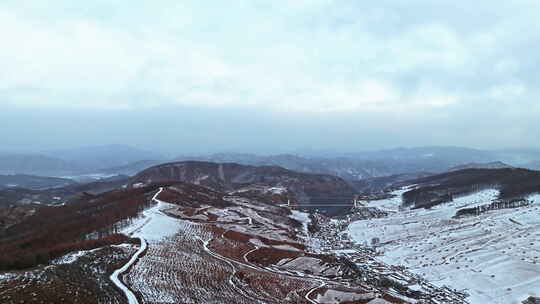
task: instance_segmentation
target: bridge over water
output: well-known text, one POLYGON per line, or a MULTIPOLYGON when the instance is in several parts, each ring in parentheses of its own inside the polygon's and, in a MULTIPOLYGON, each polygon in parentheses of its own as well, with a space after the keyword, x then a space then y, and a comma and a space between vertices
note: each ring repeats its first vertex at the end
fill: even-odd
POLYGON ((282 207, 301 208, 326 207, 351 207, 351 208, 355 207, 355 208, 359 206, 360 205, 358 201, 354 199, 354 201, 348 204, 291 204, 290 200, 287 204, 283 204, 279 205, 282 207))

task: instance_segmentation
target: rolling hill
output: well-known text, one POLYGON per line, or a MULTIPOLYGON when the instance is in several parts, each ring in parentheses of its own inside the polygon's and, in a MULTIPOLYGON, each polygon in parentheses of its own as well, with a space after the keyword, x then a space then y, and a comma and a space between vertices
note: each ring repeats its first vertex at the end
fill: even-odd
POLYGON ((275 166, 251 166, 232 163, 218 163, 194 161, 186 161, 159 165, 146 169, 132 178, 131 183, 135 184, 139 183, 148 184, 159 182, 179 181, 206 186, 218 191, 231 191, 251 185, 263 185, 271 187, 283 187, 293 194, 293 200, 302 205, 329 205, 328 210, 332 209, 330 205, 340 205, 350 203, 356 191, 349 184, 339 177, 321 174, 314 174, 297 172, 275 166))

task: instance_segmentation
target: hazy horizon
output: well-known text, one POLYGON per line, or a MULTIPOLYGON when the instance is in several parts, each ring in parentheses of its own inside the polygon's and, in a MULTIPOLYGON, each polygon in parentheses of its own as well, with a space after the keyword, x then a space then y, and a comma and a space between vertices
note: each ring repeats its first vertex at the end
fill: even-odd
POLYGON ((306 147, 290 150, 259 151, 243 150, 219 150, 197 151, 173 151, 149 149, 149 147, 125 144, 113 143, 109 144, 84 145, 76 146, 59 146, 46 149, 34 148, 36 149, 30 149, 23 147, 1 147, 0 154, 39 155, 43 155, 54 156, 54 152, 89 151, 93 149, 109 148, 128 149, 134 149, 152 154, 158 155, 161 157, 155 157, 155 160, 171 160, 178 157, 200 157, 218 155, 222 154, 229 155, 241 155, 243 154, 261 156, 292 155, 303 157, 332 157, 351 156, 357 153, 362 153, 390 151, 422 149, 459 149, 483 151, 489 152, 518 151, 540 152, 540 147, 531 146, 515 147, 482 148, 462 146, 441 145, 397 146, 392 146, 376 148, 370 148, 354 150, 318 149, 306 147))

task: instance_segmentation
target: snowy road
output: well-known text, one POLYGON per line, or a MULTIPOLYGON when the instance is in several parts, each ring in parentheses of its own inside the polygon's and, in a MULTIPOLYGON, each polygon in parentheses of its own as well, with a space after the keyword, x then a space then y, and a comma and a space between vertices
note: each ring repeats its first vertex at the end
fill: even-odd
POLYGON ((304 298, 308 301, 313 304, 318 304, 320 303, 316 301, 311 299, 310 296, 310 295, 318 289, 322 288, 327 284, 324 281, 320 280, 319 281, 320 285, 311 289, 306 294, 304 298))
POLYGON ((139 238, 141 242, 141 247, 124 266, 114 271, 110 278, 113 283, 126 295, 129 304, 137 304, 139 303, 135 295, 118 277, 125 272, 136 262, 139 257, 147 248, 147 242, 143 238, 139 238))
MULTIPOLYGON (((110 278, 113 283, 126 295, 129 304, 139 304, 138 300, 134 293, 123 283, 119 276, 128 271, 131 266, 136 262, 144 251, 148 249, 148 244, 145 238, 141 236, 136 236, 143 228, 146 225, 152 221, 152 217, 147 217, 143 223, 139 226, 132 232, 130 234, 139 238, 141 244, 139 249, 124 266, 114 271, 110 278)), ((157 206, 150 209, 159 208, 160 202, 157 198, 164 188, 160 188, 158 192, 153 196, 152 200, 158 202, 157 206)))

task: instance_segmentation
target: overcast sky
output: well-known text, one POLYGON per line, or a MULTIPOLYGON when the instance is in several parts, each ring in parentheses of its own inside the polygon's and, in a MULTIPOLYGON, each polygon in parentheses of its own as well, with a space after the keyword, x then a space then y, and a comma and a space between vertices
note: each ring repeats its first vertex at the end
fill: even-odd
POLYGON ((307 148, 351 151, 399 146, 456 145, 484 148, 530 146, 540 146, 540 22, 538 18, 540 2, 536 0, 497 1, 397 0, 360 1, 356 0, 282 0, 172 1, 104 0, 80 1, 65 0, 45 1, 1 0, 0 5, 0 149, 45 149, 85 145, 118 143, 170 152, 244 151, 249 152, 283 152, 307 148))

